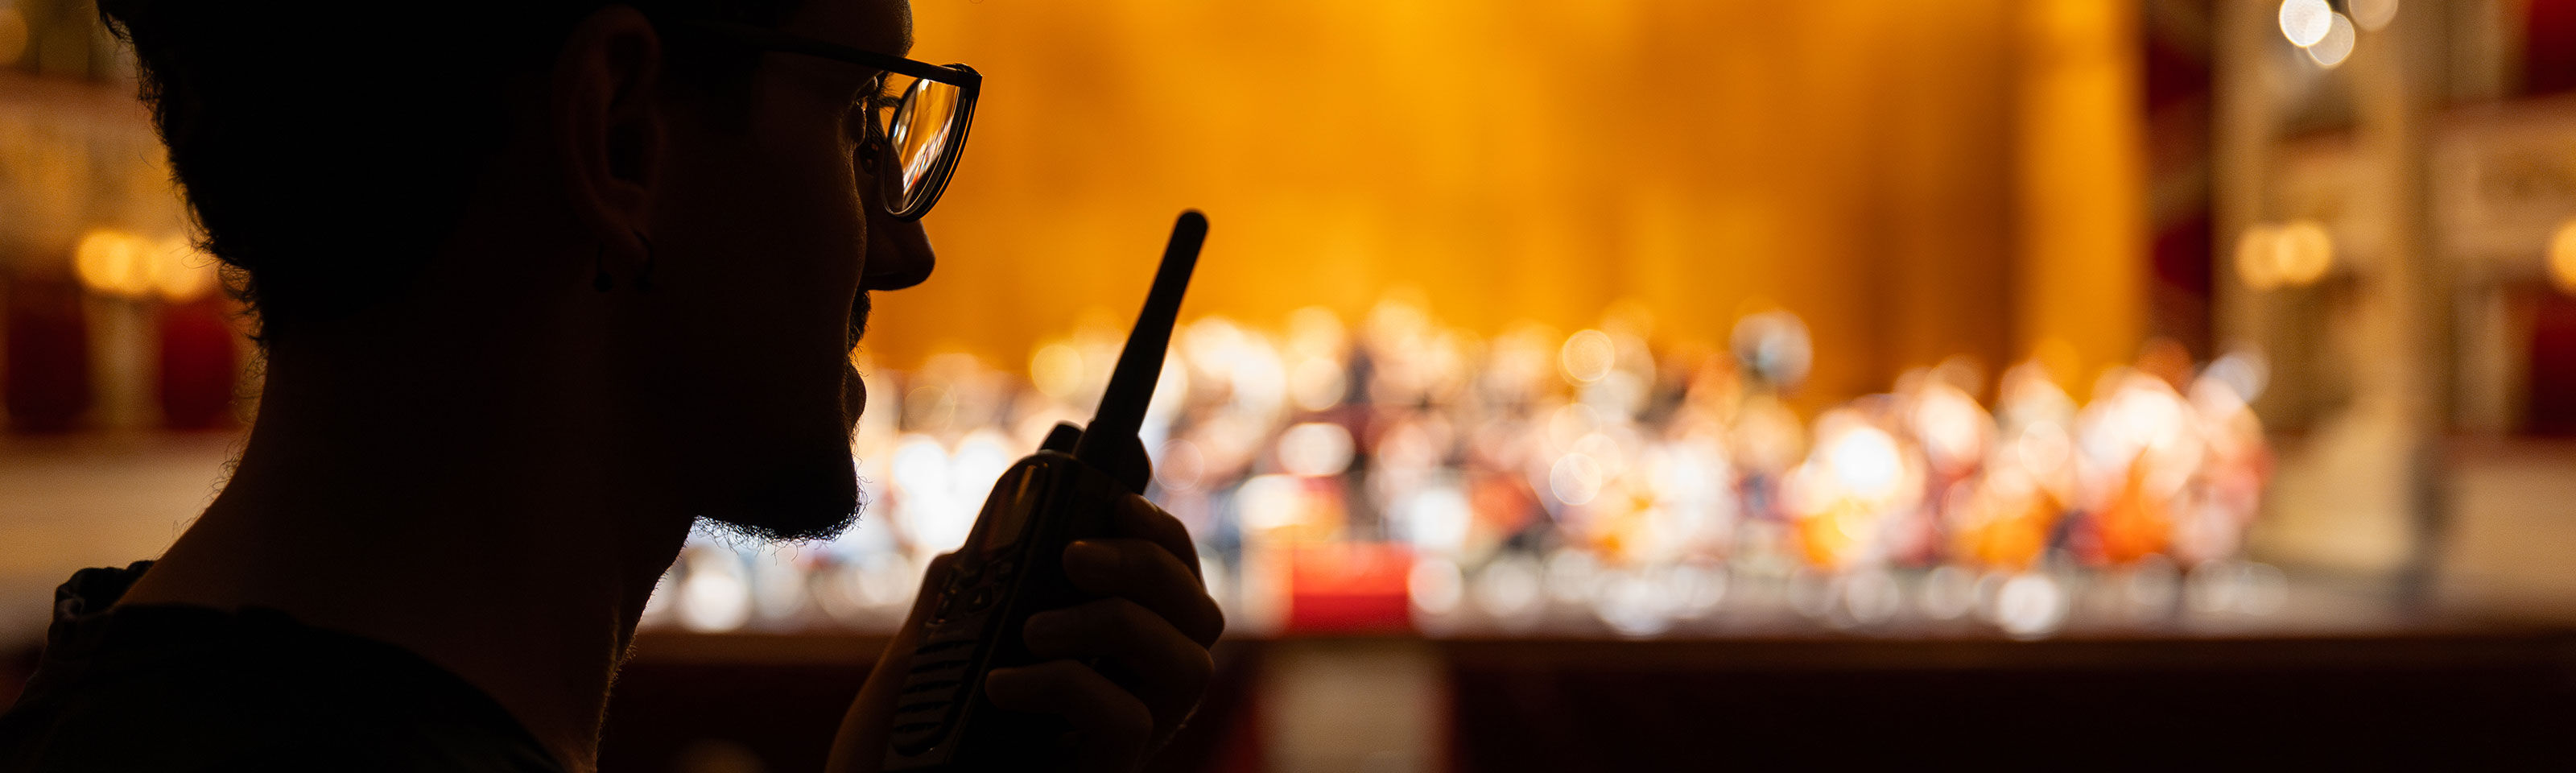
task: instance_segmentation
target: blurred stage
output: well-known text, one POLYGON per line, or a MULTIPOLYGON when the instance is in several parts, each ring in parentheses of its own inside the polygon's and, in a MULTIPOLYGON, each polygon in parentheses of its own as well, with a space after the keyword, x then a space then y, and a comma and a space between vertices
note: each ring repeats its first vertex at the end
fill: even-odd
MULTIPOLYGON (((2117 609, 2033 641, 1965 620, 1907 619, 1866 627, 1799 612, 1787 587, 1738 586, 1721 606, 1646 639, 1629 638, 1582 607, 1557 607, 1544 619, 1504 622, 1466 614, 1377 631, 1233 636, 1218 647, 1219 681, 1201 714, 1154 769, 1168 771, 1458 771, 1696 769, 1724 764, 1907 764, 1936 759, 2056 759, 2072 765, 2204 764, 2214 759, 2370 765, 2503 763, 2576 753, 2562 729, 2576 720, 2576 616, 2576 568, 2539 555, 2576 542, 2558 508, 2576 446, 2464 447, 2454 534, 2436 594, 2419 604, 2386 580, 2290 573, 2272 614, 2192 614, 2178 597, 2173 617, 2117 609), (2255 747, 2296 759, 2242 757, 2255 747)), ((700 634, 661 629, 644 633, 615 690, 602 758, 606 770, 811 770, 884 640, 862 631, 700 634)), ((226 435, 11 439, 0 450, 0 544, 45 546, 43 551, 0 551, 0 636, 12 642, 0 691, 11 693, 31 658, 51 587, 79 566, 119 564, 154 554, 189 518, 236 441, 226 435)), ((1905 592, 1920 593, 1920 576, 1898 579, 1905 592)))

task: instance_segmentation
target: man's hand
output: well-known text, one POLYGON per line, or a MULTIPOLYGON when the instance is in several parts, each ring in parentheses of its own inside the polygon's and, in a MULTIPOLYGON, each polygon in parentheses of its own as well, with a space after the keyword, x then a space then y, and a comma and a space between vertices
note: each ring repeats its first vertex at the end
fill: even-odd
MULTIPOLYGON (((1077 587, 1102 598, 1079 605, 1031 615, 1021 634, 1032 652, 1055 660, 990 672, 985 693, 1002 709, 1061 716, 1075 730, 1072 769, 1087 771, 1131 771, 1165 743, 1196 708, 1213 672, 1208 650, 1223 628, 1222 614, 1205 591, 1194 547, 1181 523, 1141 497, 1129 495, 1116 506, 1112 536, 1073 542, 1063 556, 1065 571, 1077 587)), ((893 700, 920 636, 926 610, 953 563, 949 555, 934 562, 910 617, 891 642, 844 721, 831 759, 833 771, 876 771, 882 761, 893 700)))

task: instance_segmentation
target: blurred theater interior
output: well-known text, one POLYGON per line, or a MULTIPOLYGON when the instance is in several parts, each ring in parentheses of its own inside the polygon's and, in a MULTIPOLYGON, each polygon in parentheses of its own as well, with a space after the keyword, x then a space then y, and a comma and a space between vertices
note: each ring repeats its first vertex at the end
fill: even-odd
MULTIPOLYGON (((1172 211, 1197 206, 1217 222, 1146 426, 1156 501, 1191 525, 1230 626, 1210 700, 1157 770, 1298 772, 1698 769, 1736 763, 1991 759, 2226 764, 2268 744, 2446 765, 2576 753, 2576 340, 2576 0, 1742 0, 1115 2, 915 0, 918 59, 973 62, 988 78, 972 148, 929 230, 943 257, 930 284, 883 296, 857 361, 875 396, 852 445, 873 509, 831 543, 764 545, 704 534, 667 574, 611 708, 602 763, 611 771, 815 770, 841 712, 932 558, 961 541, 994 478, 1057 423, 1091 413, 1172 211)), ((40 647, 52 587, 75 570, 154 556, 213 495, 258 403, 258 355, 176 195, 123 54, 78 0, 0 0, 0 705, 14 695, 40 647)))

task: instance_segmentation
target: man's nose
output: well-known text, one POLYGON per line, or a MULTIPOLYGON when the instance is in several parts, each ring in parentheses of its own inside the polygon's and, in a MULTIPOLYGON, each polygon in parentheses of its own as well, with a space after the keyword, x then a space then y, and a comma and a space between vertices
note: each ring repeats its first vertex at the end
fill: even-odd
POLYGON ((867 217, 867 247, 861 285, 863 291, 898 290, 918 285, 929 278, 935 266, 935 256, 923 227, 917 220, 907 222, 888 213, 885 188, 873 173, 899 174, 902 167, 882 138, 860 145, 859 154, 874 154, 875 162, 858 164, 861 205, 867 217))
POLYGON ((906 222, 885 213, 882 208, 871 206, 865 273, 862 279, 862 289, 870 291, 897 290, 917 285, 929 278, 935 266, 935 255, 922 225, 919 221, 906 222))

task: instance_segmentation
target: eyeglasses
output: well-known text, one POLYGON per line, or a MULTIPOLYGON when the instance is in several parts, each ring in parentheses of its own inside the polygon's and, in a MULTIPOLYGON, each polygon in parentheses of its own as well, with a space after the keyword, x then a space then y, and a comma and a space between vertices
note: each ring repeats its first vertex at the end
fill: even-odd
POLYGON ((687 23, 760 50, 816 56, 884 71, 885 82, 866 96, 870 135, 860 151, 861 172, 875 178, 887 214, 905 221, 917 220, 936 203, 954 172, 962 152, 980 91, 981 75, 964 64, 936 65, 735 22, 691 19, 687 23), (894 173, 871 173, 872 168, 882 165, 890 154, 894 173), (886 95, 898 93, 901 97, 887 100, 886 95))

